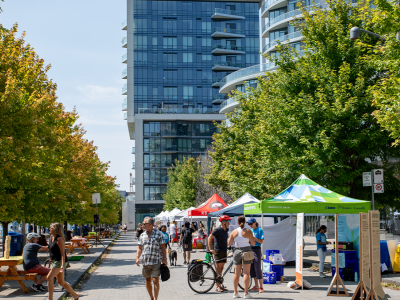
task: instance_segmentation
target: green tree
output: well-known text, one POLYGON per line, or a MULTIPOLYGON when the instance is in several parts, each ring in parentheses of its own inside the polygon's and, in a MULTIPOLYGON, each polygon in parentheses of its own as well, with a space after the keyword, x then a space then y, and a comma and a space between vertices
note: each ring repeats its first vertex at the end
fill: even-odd
POLYGON ((398 198, 400 190, 399 180, 393 176, 398 173, 398 165, 391 162, 391 158, 399 157, 399 151, 391 146, 393 140, 387 131, 379 125, 372 114, 375 109, 372 105, 372 98, 366 91, 377 84, 386 74, 378 72, 372 64, 365 63, 366 58, 375 56, 374 49, 381 46, 381 41, 374 37, 363 35, 363 43, 353 41, 349 39, 350 28, 357 26, 374 32, 376 26, 373 22, 373 9, 360 5, 355 7, 343 0, 328 1, 330 10, 315 9, 312 13, 303 9, 303 20, 297 20, 293 23, 302 30, 305 56, 301 56, 287 44, 277 46, 279 55, 272 58, 278 67, 276 71, 267 73, 267 78, 259 78, 259 85, 257 89, 249 89, 246 94, 235 93, 241 108, 227 116, 233 126, 229 127, 220 126, 220 134, 216 134, 213 143, 216 152, 210 154, 216 162, 209 182, 225 186, 236 198, 247 192, 263 200, 274 195, 290 184, 302 173, 330 189, 344 195, 362 199, 370 199, 370 190, 361 186, 361 173, 376 168, 375 162, 385 169, 385 193, 376 197, 380 204, 399 205, 398 198))
POLYGON ((164 194, 164 201, 165 199, 164 208, 166 210, 171 210, 175 208, 183 210, 196 205, 197 181, 199 177, 199 173, 197 161, 193 158, 188 159, 184 157, 183 161, 175 160, 175 165, 168 170, 168 180, 166 194, 164 194))

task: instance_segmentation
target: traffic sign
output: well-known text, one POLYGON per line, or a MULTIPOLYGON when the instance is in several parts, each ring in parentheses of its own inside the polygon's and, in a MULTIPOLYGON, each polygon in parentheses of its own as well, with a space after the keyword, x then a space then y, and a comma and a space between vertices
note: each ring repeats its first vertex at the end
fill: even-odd
POLYGON ((373 173, 374 180, 374 184, 382 184, 384 182, 383 175, 383 169, 374 169, 373 171, 374 175, 373 173))
POLYGON ((372 186, 372 183, 371 172, 363 172, 363 176, 362 174, 363 180, 363 186, 372 186))
POLYGON ((93 204, 100 204, 101 202, 100 193, 95 193, 93 194, 92 195, 92 200, 93 204))
POLYGON ((374 193, 384 193, 384 187, 383 183, 381 184, 374 184, 374 193))

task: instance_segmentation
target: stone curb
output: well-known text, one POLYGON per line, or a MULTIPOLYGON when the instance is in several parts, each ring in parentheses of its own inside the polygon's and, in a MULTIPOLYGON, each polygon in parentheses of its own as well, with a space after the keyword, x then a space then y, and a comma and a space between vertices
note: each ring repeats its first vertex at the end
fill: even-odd
POLYGON ((392 284, 399 286, 400 286, 400 278, 398 277, 396 278, 384 278, 380 279, 383 281, 381 282, 392 284))
MULTIPOLYGON (((88 267, 82 272, 74 282, 69 282, 72 288, 74 288, 77 284, 83 277, 88 271, 95 263, 104 253, 111 244, 113 242, 120 236, 121 232, 121 230, 111 242, 105 247, 104 248, 98 256, 94 258, 93 262, 89 263, 87 263, 88 267)), ((64 296, 65 298, 68 293, 67 291, 61 291, 57 292, 54 292, 54 299, 61 300, 62 300, 64 296)))

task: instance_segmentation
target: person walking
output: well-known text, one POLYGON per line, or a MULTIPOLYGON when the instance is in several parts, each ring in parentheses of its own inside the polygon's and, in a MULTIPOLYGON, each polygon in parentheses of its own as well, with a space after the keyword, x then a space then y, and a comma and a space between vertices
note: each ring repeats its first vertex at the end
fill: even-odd
POLYGON ((255 245, 251 247, 254 255, 254 259, 251 265, 250 272, 250 277, 254 279, 255 284, 253 288, 250 289, 250 291, 257 291, 260 293, 264 293, 263 284, 263 277, 261 264, 262 260, 262 253, 261 246, 264 240, 264 234, 262 228, 260 228, 258 223, 257 223, 255 218, 250 218, 246 223, 251 227, 251 231, 254 237, 255 241, 255 245))
POLYGON ((160 229, 164 237, 164 241, 166 246, 168 245, 168 248, 171 249, 169 238, 169 234, 166 232, 167 228, 167 226, 166 225, 162 225, 160 229))
POLYGON ((137 226, 136 233, 137 239, 139 242, 139 238, 141 234, 142 234, 144 230, 143 231, 142 224, 140 223, 138 223, 138 228, 137 226))
POLYGON ((193 224, 187 221, 185 223, 185 228, 182 230, 180 238, 180 242, 179 242, 182 246, 184 262, 184 264, 188 264, 190 261, 191 254, 192 248, 192 233, 195 232, 193 224), (192 226, 191 228, 189 227, 192 226))
POLYGON ((240 216, 237 220, 239 227, 232 232, 229 238, 228 243, 229 246, 232 246, 234 241, 236 242, 238 248, 236 248, 233 255, 233 259, 235 267, 235 270, 233 279, 234 289, 234 293, 233 298, 240 298, 240 295, 238 293, 238 288, 239 280, 241 275, 242 267, 243 265, 243 280, 244 284, 245 294, 244 298, 247 299, 253 298, 249 292, 250 274, 250 269, 254 256, 253 252, 250 246, 255 246, 255 241, 252 231, 244 227, 246 222, 244 216, 240 216))
POLYGON ((27 238, 27 243, 23 249, 23 269, 29 273, 37 273, 41 277, 32 285, 32 289, 39 292, 48 290, 41 284, 46 280, 46 278, 50 271, 50 269, 45 267, 41 266, 40 262, 38 258, 38 251, 47 251, 50 249, 46 246, 42 246, 37 243, 40 237, 40 235, 36 233, 28 233, 27 238))
POLYGON ((138 247, 136 258, 136 265, 140 267, 140 263, 143 265, 142 274, 146 281, 146 288, 151 299, 157 300, 158 298, 160 288, 159 281, 161 263, 167 265, 167 261, 166 248, 163 234, 158 230, 154 228, 154 219, 150 217, 146 217, 142 223, 145 231, 139 238, 138 247), (153 291, 152 281, 154 286, 154 294, 153 291))
POLYGON ((51 261, 51 268, 50 272, 47 276, 47 283, 49 295, 48 298, 49 300, 53 300, 54 288, 54 282, 53 280, 55 276, 59 284, 69 293, 70 293, 75 300, 79 299, 80 295, 75 292, 72 288, 69 283, 64 280, 64 269, 70 265, 66 262, 65 245, 65 241, 63 233, 63 226, 59 223, 54 223, 50 225, 50 233, 52 236, 51 242, 48 247, 49 249, 51 261))
POLYGON ((321 225, 319 229, 317 229, 316 233, 317 253, 320 261, 319 264, 319 269, 320 277, 322 278, 326 278, 326 275, 322 272, 324 272, 324 264, 326 257, 327 248, 326 246, 327 244, 331 244, 332 243, 326 240, 326 236, 325 234, 327 230, 327 228, 325 225, 321 225))
MULTIPOLYGON (((213 230, 208 239, 208 245, 210 250, 214 255, 215 260, 217 260, 216 265, 217 272, 219 276, 222 276, 222 272, 225 264, 227 261, 227 257, 228 237, 229 225, 232 219, 228 215, 224 215, 219 218, 219 222, 222 224, 217 228, 213 230), (214 248, 212 251, 212 242, 214 239, 214 248)), ((217 285, 216 292, 222 292, 227 291, 226 287, 217 282, 216 285, 217 285)))
POLYGON ((170 225, 169 229, 170 239, 171 243, 172 241, 172 246, 174 245, 174 241, 176 236, 177 230, 176 225, 176 221, 173 221, 170 225))
POLYGON ((33 225, 29 223, 28 228, 28 233, 32 233, 33 231, 33 225))
POLYGON ((125 223, 123 228, 124 232, 125 236, 126 235, 127 229, 127 224, 125 223))

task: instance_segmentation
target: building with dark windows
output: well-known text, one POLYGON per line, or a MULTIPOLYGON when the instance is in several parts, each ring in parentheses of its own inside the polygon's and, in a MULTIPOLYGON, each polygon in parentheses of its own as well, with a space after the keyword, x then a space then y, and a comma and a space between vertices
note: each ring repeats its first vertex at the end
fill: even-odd
POLYGON ((122 40, 122 46, 128 50, 123 56, 121 61, 128 66, 121 75, 128 82, 123 86, 122 93, 126 97, 122 106, 128 126, 129 137, 136 142, 132 151, 135 160, 132 165, 134 175, 132 180, 135 186, 135 196, 124 205, 131 205, 135 211, 135 218, 129 221, 128 227, 133 228, 147 215, 155 215, 161 212, 167 180, 167 170, 177 158, 200 156, 211 143, 213 134, 216 129, 214 123, 223 121, 225 116, 219 113, 221 103, 229 98, 224 94, 219 92, 222 78, 234 72, 260 63, 260 44, 259 1, 181 1, 127 0, 127 19, 122 25, 122 29, 127 31, 127 37, 122 40))

